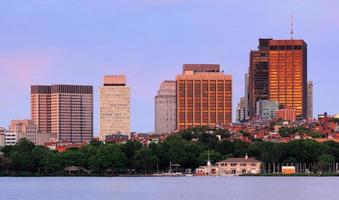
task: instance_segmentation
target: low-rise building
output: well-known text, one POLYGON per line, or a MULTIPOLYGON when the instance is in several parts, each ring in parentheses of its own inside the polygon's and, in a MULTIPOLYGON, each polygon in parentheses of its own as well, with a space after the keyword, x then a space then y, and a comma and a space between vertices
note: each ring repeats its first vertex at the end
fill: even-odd
POLYGON ((280 120, 285 120, 291 122, 292 122, 296 121, 297 117, 296 111, 294 109, 284 108, 286 109, 281 109, 276 111, 275 114, 275 119, 280 120))
POLYGON ((219 176, 237 175, 252 174, 257 174, 261 173, 261 170, 262 162, 252 157, 248 157, 247 155, 243 158, 229 158, 225 160, 217 162, 215 165, 210 165, 208 161, 207 166, 202 166, 196 169, 196 174, 204 176, 204 175, 219 176))
POLYGON ((261 173, 261 168, 262 162, 257 160, 252 157, 248 157, 246 154, 245 158, 229 158, 225 160, 216 163, 219 169, 219 174, 222 175, 233 175, 252 174, 257 174, 261 173))
POLYGON ((18 133, 14 131, 5 131, 4 140, 5 140, 5 144, 6 146, 11 145, 15 145, 18 141, 18 133))
POLYGON ((5 146, 5 132, 6 130, 4 128, 0 127, 0 148, 4 146, 5 146))
POLYGON ((38 128, 34 122, 33 120, 12 120, 10 126, 9 125, 9 130, 12 132, 16 132, 17 134, 17 140, 20 140, 21 138, 25 138, 32 142, 32 143, 36 144, 36 141, 38 132, 38 128))

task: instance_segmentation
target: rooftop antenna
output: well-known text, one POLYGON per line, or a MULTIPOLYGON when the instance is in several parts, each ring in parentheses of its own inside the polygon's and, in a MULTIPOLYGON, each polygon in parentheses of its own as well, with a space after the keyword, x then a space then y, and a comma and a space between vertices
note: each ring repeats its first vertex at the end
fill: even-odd
POLYGON ((291 18, 291 28, 290 32, 291 40, 293 40, 294 28, 294 17, 292 13, 291 18))

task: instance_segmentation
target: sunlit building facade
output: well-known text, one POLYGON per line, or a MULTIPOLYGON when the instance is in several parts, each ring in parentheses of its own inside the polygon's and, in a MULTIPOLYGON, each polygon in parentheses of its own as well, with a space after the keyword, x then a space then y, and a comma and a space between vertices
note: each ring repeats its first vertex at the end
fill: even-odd
POLYGON ((176 79, 177 85, 177 128, 180 130, 198 126, 215 126, 218 124, 232 123, 232 75, 226 75, 220 71, 220 65, 214 64, 187 64, 183 66, 183 74, 177 75, 176 79))
POLYGON ((92 86, 78 85, 53 85, 49 86, 39 85, 31 86, 31 102, 32 120, 36 123, 41 134, 47 134, 51 139, 63 142, 79 143, 88 142, 93 138, 93 91, 92 86))
POLYGON ((130 125, 130 94, 131 96, 130 88, 126 84, 126 76, 122 75, 108 75, 104 77, 103 85, 100 89, 100 139, 105 140, 107 135, 118 134, 122 134, 130 137, 131 128, 130 125))
POLYGON ((305 118, 307 117, 307 44, 302 40, 295 40, 293 39, 287 40, 259 39, 259 49, 256 51, 252 51, 250 57, 249 79, 250 113, 252 116, 255 109, 255 103, 260 100, 266 99, 277 102, 284 108, 294 109, 298 117, 305 118))

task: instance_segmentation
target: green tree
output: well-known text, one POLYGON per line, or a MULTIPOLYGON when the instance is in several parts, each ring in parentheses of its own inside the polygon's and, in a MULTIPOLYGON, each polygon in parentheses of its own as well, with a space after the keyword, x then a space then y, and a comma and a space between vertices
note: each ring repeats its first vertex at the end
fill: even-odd
POLYGON ((151 149, 146 148, 142 148, 142 149, 137 150, 134 157, 135 164, 137 169, 139 169, 144 170, 145 174, 152 171, 154 168, 157 162, 158 161, 156 156, 151 149))

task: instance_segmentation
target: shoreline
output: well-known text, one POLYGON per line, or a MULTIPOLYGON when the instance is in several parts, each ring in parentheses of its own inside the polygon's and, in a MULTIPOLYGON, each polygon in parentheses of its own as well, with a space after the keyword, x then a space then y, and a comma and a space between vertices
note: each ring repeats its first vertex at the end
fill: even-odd
POLYGON ((254 174, 240 175, 220 176, 205 176, 185 175, 163 175, 143 174, 134 174, 128 175, 124 174, 112 175, 96 175, 98 174, 93 175, 77 174, 69 175, 65 174, 61 175, 60 174, 56 175, 43 175, 39 174, 35 175, 31 174, 27 175, 23 174, 20 174, 16 175, 0 175, 0 178, 5 177, 94 177, 92 178, 99 177, 123 177, 127 178, 132 177, 139 178, 137 177, 143 178, 147 177, 151 178, 155 177, 159 178, 164 177, 212 177, 335 177, 339 176, 339 174, 254 174))

